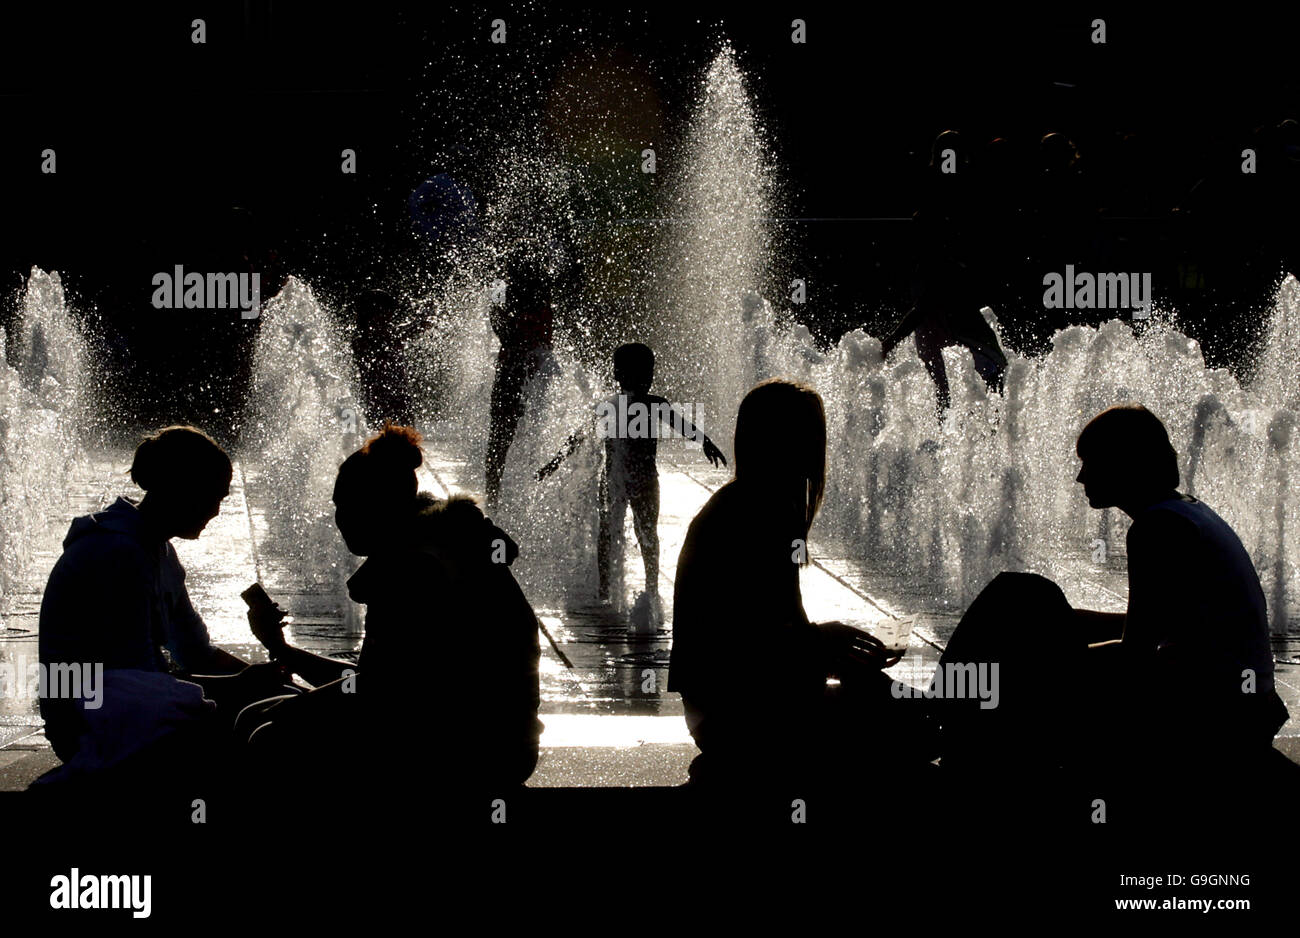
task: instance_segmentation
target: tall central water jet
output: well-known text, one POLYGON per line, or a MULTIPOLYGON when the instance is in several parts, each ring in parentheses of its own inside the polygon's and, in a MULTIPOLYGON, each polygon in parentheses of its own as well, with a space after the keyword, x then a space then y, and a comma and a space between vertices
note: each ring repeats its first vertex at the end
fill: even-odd
POLYGON ((663 236, 663 257, 651 316, 650 341, 658 356, 659 383, 669 398, 703 405, 703 423, 719 442, 728 442, 738 403, 753 380, 752 312, 769 283, 773 250, 772 215, 776 199, 773 169, 766 142, 733 50, 724 43, 704 77, 683 150, 673 164, 663 236))

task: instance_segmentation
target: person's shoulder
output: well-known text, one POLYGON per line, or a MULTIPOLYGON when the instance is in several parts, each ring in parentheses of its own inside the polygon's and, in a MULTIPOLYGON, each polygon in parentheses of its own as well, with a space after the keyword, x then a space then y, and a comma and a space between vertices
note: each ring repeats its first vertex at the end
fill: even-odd
POLYGON ((692 530, 707 530, 722 525, 732 523, 743 514, 745 507, 744 494, 733 480, 726 483, 713 493, 693 519, 690 526, 692 530))
POLYGON ((416 552, 429 552, 442 557, 470 558, 476 556, 497 566, 512 564, 518 554, 518 546, 508 533, 487 518, 475 500, 468 495, 458 494, 444 500, 422 492, 418 502, 416 552))
POLYGON ((1159 541, 1175 546, 1185 543, 1186 539, 1198 537, 1200 528, 1193 516, 1205 513, 1214 514, 1202 503, 1185 495, 1155 503, 1140 511, 1134 519, 1127 536, 1129 543, 1159 541))
MULTIPOLYGON (((155 566, 157 561, 138 539, 124 532, 100 527, 66 544, 59 562, 66 568, 91 565, 146 569, 155 566)), ((169 543, 166 550, 171 559, 175 561, 175 552, 169 543)))

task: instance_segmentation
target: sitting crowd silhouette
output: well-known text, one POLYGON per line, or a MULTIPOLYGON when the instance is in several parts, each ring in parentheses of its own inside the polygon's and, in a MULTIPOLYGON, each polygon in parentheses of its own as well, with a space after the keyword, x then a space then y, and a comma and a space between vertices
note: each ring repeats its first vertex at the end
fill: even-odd
MULTIPOLYGON (((1032 573, 1006 572, 995 577, 965 611, 938 663, 933 684, 904 694, 885 671, 899 660, 871 635, 840 622, 812 623, 803 609, 799 572, 827 482, 827 426, 821 397, 807 385, 776 378, 752 388, 740 405, 735 424, 733 474, 691 521, 676 568, 669 690, 681 694, 687 726, 700 751, 690 770, 690 788, 733 796, 811 790, 849 799, 873 778, 921 792, 939 773, 947 793, 1006 799, 1013 780, 1019 812, 1083 791, 1148 814, 1185 817, 1199 799, 1243 796, 1276 768, 1272 740, 1289 715, 1276 690, 1264 592, 1242 541, 1208 505, 1179 492, 1178 459, 1162 421, 1139 404, 1115 406, 1096 415, 1077 436, 1078 481, 1094 509, 1116 508, 1128 515, 1129 608, 1121 615, 1073 609, 1056 583, 1032 573)), ((495 792, 518 791, 538 765, 540 736, 538 620, 509 568, 522 549, 466 496, 438 499, 417 489, 422 437, 411 427, 388 424, 340 465, 333 495, 339 536, 364 562, 347 582, 352 599, 366 606, 365 637, 356 664, 319 656, 285 641, 282 609, 256 585, 245 594, 251 631, 268 649, 269 663, 251 664, 215 646, 189 598, 171 538, 198 538, 231 489, 231 459, 196 427, 172 426, 145 439, 136 450, 130 476, 146 493, 73 521, 40 607, 40 654, 43 665, 101 660, 106 667, 103 707, 77 699, 41 701, 47 736, 63 764, 39 781, 46 788, 237 782, 242 772, 326 791, 381 783, 385 791, 425 785, 411 760, 435 748, 443 786, 495 792), (385 772, 351 747, 362 739, 401 768, 385 772)), ((624 392, 647 398, 652 357, 628 345, 615 361, 624 392)), ((657 488, 606 498, 619 517, 631 500, 639 536, 657 521, 657 488)), ((647 577, 657 575, 657 540, 643 535, 647 577)))

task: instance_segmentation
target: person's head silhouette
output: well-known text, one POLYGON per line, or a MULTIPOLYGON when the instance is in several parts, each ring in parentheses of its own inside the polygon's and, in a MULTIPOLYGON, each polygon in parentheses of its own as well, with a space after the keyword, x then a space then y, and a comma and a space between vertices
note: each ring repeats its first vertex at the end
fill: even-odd
POLYGON ((615 350, 613 363, 615 380, 621 388, 632 393, 647 394, 653 382, 655 359, 653 351, 647 346, 641 343, 628 343, 620 346, 615 350))
POLYGON ((747 393, 739 408, 734 440, 736 482, 770 500, 775 510, 791 512, 791 522, 801 538, 806 535, 821 504, 825 486, 827 430, 823 403, 816 391, 805 385, 780 379, 773 379, 760 384, 747 393))
POLYGON ((139 509, 163 537, 197 538, 210 520, 218 514, 221 502, 229 493, 232 471, 230 459, 217 443, 200 430, 189 426, 170 426, 143 440, 136 449, 130 471, 131 479, 146 492, 139 509))
POLYGON ((1090 505, 1095 508, 1117 507, 1129 514, 1173 494, 1180 482, 1177 457, 1162 421, 1139 403, 1108 408, 1092 419, 1080 434, 1075 450, 1083 464, 1075 481, 1083 484, 1090 505))
POLYGON ((413 428, 386 423, 380 433, 370 439, 340 466, 333 493, 336 524, 349 550, 359 556, 369 556, 391 541, 410 518, 415 506, 418 487, 416 470, 422 462, 421 435, 413 428))

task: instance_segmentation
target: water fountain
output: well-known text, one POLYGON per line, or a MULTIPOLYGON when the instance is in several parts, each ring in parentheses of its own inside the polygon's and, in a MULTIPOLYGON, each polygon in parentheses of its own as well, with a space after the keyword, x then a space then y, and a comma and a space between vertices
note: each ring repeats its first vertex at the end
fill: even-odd
POLYGON ((37 579, 43 575, 71 513, 72 480, 85 475, 82 443, 79 436, 84 401, 82 379, 86 356, 85 343, 69 317, 59 273, 33 268, 26 283, 18 324, 20 333, 3 339, 15 345, 0 360, 0 620, 20 612, 32 613, 23 596, 40 600, 37 579))
POLYGON ((769 290, 777 232, 771 216, 778 213, 778 195, 770 150, 732 47, 724 43, 705 73, 688 130, 668 183, 659 273, 648 291, 653 298, 643 328, 660 361, 657 378, 661 393, 673 400, 696 404, 704 415, 710 436, 729 449, 735 409, 755 377, 762 353, 757 346, 770 311, 761 296, 769 290))
POLYGON ((319 596, 341 613, 349 634, 360 633, 360 611, 346 596, 345 581, 357 566, 335 530, 331 497, 338 465, 365 440, 367 423, 354 391, 355 370, 349 346, 339 328, 306 284, 291 277, 282 292, 264 306, 255 352, 248 424, 240 442, 239 471, 245 473, 245 490, 253 510, 266 524, 262 530, 253 517, 253 546, 259 579, 268 578, 274 596, 286 591, 319 596))
POLYGON ((1209 503, 1236 529, 1251 552, 1273 606, 1274 629, 1283 631, 1295 599, 1287 584, 1294 582, 1300 550, 1287 533, 1295 525, 1296 500, 1287 487, 1295 454, 1293 392, 1281 362, 1300 311, 1300 287, 1289 277, 1276 293, 1271 330, 1257 378, 1243 387, 1226 370, 1206 368, 1198 345, 1161 318, 1140 333, 1116 319, 1096 328, 1072 327, 1056 333, 1050 353, 1036 360, 1011 355, 1004 394, 989 393, 975 374, 968 351, 949 348, 944 352, 953 386, 953 406, 941 420, 933 409, 934 392, 908 343, 888 363, 879 364, 876 341, 856 332, 845 335, 834 355, 812 369, 811 381, 826 396, 831 423, 833 492, 824 523, 836 535, 850 539, 858 559, 868 568, 903 574, 951 610, 963 607, 993 574, 1002 569, 1034 570, 1056 578, 1077 601, 1079 584, 1102 568, 1121 571, 1127 522, 1117 511, 1091 512, 1077 484, 1073 442, 1085 421, 1109 404, 1140 400, 1165 421, 1179 455, 1185 490, 1209 503))
MULTIPOLYGON (((773 303, 780 195, 774 164, 734 52, 724 44, 704 74, 692 118, 665 190, 657 276, 647 278, 637 321, 623 323, 618 341, 641 339, 653 345, 659 360, 655 389, 672 399, 700 405, 706 430, 728 450, 737 403, 755 381, 780 374, 808 381, 825 396, 830 426, 829 489, 817 535, 836 539, 872 575, 897 585, 910 604, 956 612, 1000 569, 1035 570, 1059 580, 1074 601, 1089 602, 1098 578, 1123 588, 1125 518, 1117 511, 1091 512, 1075 482, 1074 439, 1086 420, 1108 405, 1141 400, 1166 422, 1180 455, 1185 488, 1219 510, 1247 543, 1268 590, 1278 631, 1289 621, 1300 549, 1292 542, 1300 504, 1287 490, 1295 455, 1292 378, 1300 358, 1300 323, 1296 282, 1289 278, 1278 290, 1268 339, 1254 380, 1243 386, 1225 370, 1206 368, 1198 346, 1159 312, 1138 330, 1123 321, 1063 328, 1040 359, 1011 355, 1003 393, 989 393, 963 349, 945 350, 954 403, 942 419, 935 412, 933 386, 909 339, 884 363, 878 340, 854 330, 827 352, 773 303)), ((610 375, 579 333, 572 349, 557 343, 558 376, 539 390, 512 446, 500 519, 526 544, 519 570, 534 587, 591 593, 593 578, 573 572, 592 568, 594 447, 539 488, 530 474, 610 385, 610 375)), ((498 214, 485 225, 486 249, 473 270, 460 270, 434 302, 444 311, 440 325, 422 338, 425 387, 436 370, 443 398, 424 415, 440 444, 458 451, 469 467, 468 489, 480 485, 496 342, 487 323, 498 260, 520 243, 514 206, 529 204, 525 192, 563 202, 564 173, 545 160, 512 152, 498 167, 507 177, 498 214)))

